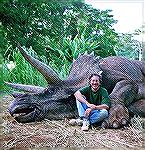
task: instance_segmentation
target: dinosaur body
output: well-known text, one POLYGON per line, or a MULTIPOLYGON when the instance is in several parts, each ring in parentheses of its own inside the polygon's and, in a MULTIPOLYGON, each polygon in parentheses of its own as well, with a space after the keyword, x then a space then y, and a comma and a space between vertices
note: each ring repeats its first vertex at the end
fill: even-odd
POLYGON ((48 66, 44 64, 33 58, 24 51, 22 47, 18 46, 22 54, 29 63, 40 71, 44 76, 48 83, 48 87, 46 88, 16 84, 6 83, 15 88, 20 89, 31 92, 30 94, 14 94, 15 100, 11 103, 9 108, 9 112, 13 115, 17 114, 15 118, 20 122, 26 122, 39 121, 45 118, 51 119, 55 119, 72 118, 78 115, 74 96, 73 95, 78 89, 88 84, 88 79, 91 74, 96 73, 102 71, 102 86, 106 88, 110 95, 111 103, 111 107, 109 111, 109 118, 103 122, 104 127, 118 128, 127 124, 129 120, 129 113, 138 115, 145 116, 145 61, 139 61, 129 60, 125 58, 116 56, 104 58, 97 58, 92 54, 80 55, 73 63, 68 78, 65 80, 61 80, 55 72, 48 66))

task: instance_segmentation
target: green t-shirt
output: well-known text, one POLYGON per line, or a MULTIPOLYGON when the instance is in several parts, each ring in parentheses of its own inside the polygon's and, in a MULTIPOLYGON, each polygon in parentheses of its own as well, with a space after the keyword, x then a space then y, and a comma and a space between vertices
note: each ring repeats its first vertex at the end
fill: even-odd
POLYGON ((98 105, 105 104, 110 107, 110 102, 109 95, 106 89, 102 87, 100 87, 98 91, 94 92, 92 91, 90 86, 86 86, 88 87, 85 87, 81 89, 80 90, 81 94, 85 96, 87 101, 92 104, 98 105))

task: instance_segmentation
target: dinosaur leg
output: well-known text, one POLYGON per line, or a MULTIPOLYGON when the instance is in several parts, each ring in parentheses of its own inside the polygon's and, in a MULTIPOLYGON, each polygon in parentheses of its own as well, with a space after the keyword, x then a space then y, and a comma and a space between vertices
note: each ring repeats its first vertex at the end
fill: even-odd
POLYGON ((129 82, 125 80, 121 80, 123 81, 118 82, 114 88, 111 94, 110 95, 111 103, 111 107, 109 111, 109 115, 108 119, 103 122, 102 127, 107 128, 107 127, 114 128, 119 128, 126 125, 128 123, 129 119, 129 114, 128 110, 126 106, 130 105, 133 101, 135 98, 137 94, 138 89, 137 85, 133 82, 129 82))
POLYGON ((133 115, 139 115, 141 117, 145 117, 145 99, 140 99, 142 100, 139 100, 129 105, 128 109, 130 114, 133 115))

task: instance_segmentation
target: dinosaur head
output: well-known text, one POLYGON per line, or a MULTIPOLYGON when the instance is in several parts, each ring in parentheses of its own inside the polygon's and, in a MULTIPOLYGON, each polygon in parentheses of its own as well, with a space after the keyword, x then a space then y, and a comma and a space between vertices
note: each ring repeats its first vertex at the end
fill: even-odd
POLYGON ((19 122, 24 123, 29 122, 40 121, 46 118, 51 120, 52 119, 59 120, 57 119, 70 118, 76 116, 76 108, 74 96, 72 94, 74 89, 62 88, 55 87, 51 87, 44 90, 43 92, 39 93, 31 94, 33 93, 24 94, 20 94, 14 93, 13 95, 15 99, 10 104, 8 109, 11 115, 19 122))
POLYGON ((39 107, 38 109, 39 105, 32 102, 31 95, 27 94, 22 95, 21 93, 21 96, 15 97, 14 102, 13 100, 8 109, 11 115, 19 122, 28 122, 35 121, 36 116, 40 114, 39 107))

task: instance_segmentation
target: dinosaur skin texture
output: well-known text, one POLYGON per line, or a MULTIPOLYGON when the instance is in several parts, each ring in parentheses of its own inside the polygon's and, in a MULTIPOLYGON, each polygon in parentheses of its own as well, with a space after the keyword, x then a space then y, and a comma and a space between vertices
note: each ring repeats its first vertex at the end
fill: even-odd
POLYGON ((106 88, 110 94, 111 106, 109 112, 109 116, 102 124, 103 127, 108 128, 119 128, 128 124, 131 115, 140 115, 141 117, 145 117, 145 61, 129 60, 126 58, 114 56, 105 58, 96 57, 92 54, 86 54, 80 55, 73 63, 69 75, 66 80, 61 80, 57 74, 50 67, 36 59, 27 54, 27 53, 19 44, 18 48, 27 61, 41 73, 45 78, 49 85, 45 88, 36 86, 26 85, 19 84, 7 83, 10 87, 23 90, 28 92, 26 93, 13 93, 14 100, 11 103, 8 109, 11 115, 14 116, 17 121, 24 123, 29 122, 40 121, 46 118, 51 120, 55 120, 67 118, 73 118, 78 116, 75 99, 73 95, 78 89, 88 84, 88 80, 89 76, 93 73, 97 73, 102 71, 102 86, 106 88))

